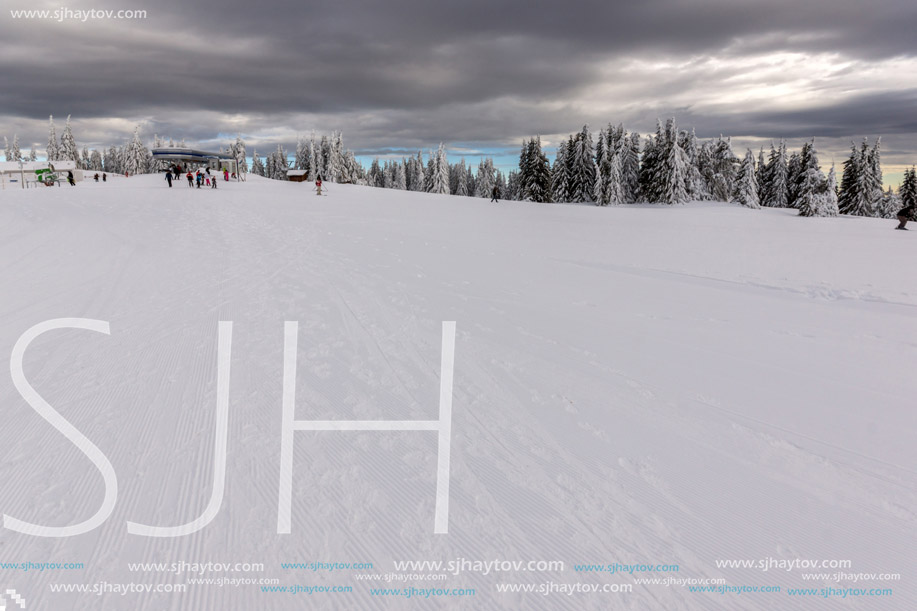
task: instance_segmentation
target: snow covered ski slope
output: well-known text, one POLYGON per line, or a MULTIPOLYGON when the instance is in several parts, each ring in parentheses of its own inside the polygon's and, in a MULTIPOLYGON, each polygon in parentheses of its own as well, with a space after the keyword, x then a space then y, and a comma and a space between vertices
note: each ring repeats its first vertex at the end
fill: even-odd
POLYGON ((894 221, 859 218, 804 219, 787 210, 754 210, 718 203, 603 208, 504 202, 335 185, 320 199, 310 186, 257 179, 198 190, 143 175, 98 185, 0 192, 0 346, 5 372, 19 337, 43 321, 75 317, 109 322, 110 334, 67 328, 38 335, 27 347, 21 369, 30 386, 104 455, 117 479, 116 503, 102 525, 70 538, 39 537, 9 529, 9 519, 60 527, 81 523, 99 512, 107 491, 102 473, 88 456, 29 405, 9 375, 0 376, 0 513, 0 585, 22 594, 30 610, 440 609, 914 609, 917 487, 917 278, 913 275, 917 234, 893 231, 894 221), (431 431, 294 431, 290 534, 279 534, 285 321, 297 321, 296 420, 435 420, 439 417, 442 321, 456 321, 447 534, 434 534, 439 435, 431 431), (225 487, 212 522, 183 537, 151 537, 127 533, 127 522, 164 527, 192 523, 204 514, 213 496, 218 420, 218 327, 230 320, 225 487), (76 563, 79 568, 15 564, 76 563))

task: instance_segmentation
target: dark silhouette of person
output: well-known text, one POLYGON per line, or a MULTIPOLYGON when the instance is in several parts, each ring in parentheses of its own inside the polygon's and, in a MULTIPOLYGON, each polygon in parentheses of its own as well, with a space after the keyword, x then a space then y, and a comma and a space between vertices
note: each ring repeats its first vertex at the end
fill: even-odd
POLYGON ((904 208, 898 211, 897 217, 899 224, 895 229, 902 230, 907 230, 906 225, 909 220, 914 220, 915 207, 912 203, 904 208))

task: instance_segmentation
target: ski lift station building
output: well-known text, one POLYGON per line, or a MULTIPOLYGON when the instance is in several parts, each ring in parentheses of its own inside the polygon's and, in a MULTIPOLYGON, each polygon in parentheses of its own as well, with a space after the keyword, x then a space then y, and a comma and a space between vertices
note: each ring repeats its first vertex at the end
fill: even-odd
POLYGON ((216 152, 210 152, 187 148, 164 147, 152 149, 151 153, 154 160, 162 161, 170 165, 181 165, 185 168, 193 168, 208 167, 212 170, 221 172, 225 169, 239 177, 240 175, 237 161, 230 153, 216 152))

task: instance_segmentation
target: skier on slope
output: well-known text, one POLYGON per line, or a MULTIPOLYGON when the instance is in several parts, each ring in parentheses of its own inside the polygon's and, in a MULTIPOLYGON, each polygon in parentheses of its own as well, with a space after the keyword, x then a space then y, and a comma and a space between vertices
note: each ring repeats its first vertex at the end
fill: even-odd
POLYGON ((915 206, 912 204, 898 211, 897 217, 899 224, 895 229, 902 230, 907 230, 906 227, 908 220, 915 220, 914 216, 915 214, 915 206))
POLYGON ((492 197, 491 202, 494 202, 499 203, 499 196, 500 194, 499 189, 497 185, 494 185, 492 191, 492 197))
POLYGON ((194 184, 193 183, 193 175, 190 169, 189 169, 186 175, 187 180, 189 185, 189 187, 193 188, 194 184))
POLYGON ((73 172, 70 170, 68 170, 68 176, 67 178, 68 182, 71 186, 75 186, 75 180, 73 172))
POLYGON ((317 191, 317 195, 320 196, 322 195, 322 179, 320 175, 318 175, 316 179, 315 186, 315 190, 317 191))
POLYGON ((171 170, 167 170, 165 173, 165 179, 168 183, 168 187, 172 189, 172 180, 173 176, 171 170))

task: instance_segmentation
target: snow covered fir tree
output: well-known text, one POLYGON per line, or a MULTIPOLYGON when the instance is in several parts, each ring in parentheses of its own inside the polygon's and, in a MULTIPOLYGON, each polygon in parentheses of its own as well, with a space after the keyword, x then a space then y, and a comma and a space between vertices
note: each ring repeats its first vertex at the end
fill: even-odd
MULTIPOLYGON (((838 185, 834 167, 826 169, 820 166, 815 140, 804 141, 799 151, 789 151, 785 139, 760 148, 756 156, 750 148, 739 158, 733 151, 730 138, 722 135, 701 141, 692 129, 680 129, 673 118, 657 121, 655 131, 647 135, 627 131, 622 124, 607 124, 594 135, 587 124, 547 148, 540 136, 524 139, 516 168, 505 172, 497 167, 493 158, 481 155, 471 161, 461 154, 457 162, 450 161, 448 145, 441 143, 424 157, 423 153, 399 158, 375 159, 365 169, 353 151, 346 149, 342 131, 299 138, 289 153, 282 143, 270 145, 273 152, 264 157, 253 149, 250 156, 242 135, 219 151, 236 159, 240 172, 286 181, 288 170, 303 170, 307 179, 391 189, 472 197, 548 203, 583 203, 610 206, 639 203, 677 205, 692 201, 724 201, 752 208, 793 208, 802 216, 834 216, 838 214, 892 218, 904 203, 915 201, 917 186, 913 170, 906 171, 900 188, 883 189, 880 140, 852 143, 838 185)), ((78 147, 70 115, 59 138, 52 115, 42 156, 33 142, 28 155, 23 155, 18 134, 4 137, 4 160, 73 161, 79 169, 131 175, 164 170, 162 161, 154 161, 149 148, 186 147, 185 140, 164 139, 155 134, 148 148, 139 125, 124 144, 98 148, 78 147)))
MULTIPOLYGON (((917 169, 913 167, 906 171, 903 182, 898 194, 900 201, 901 207, 917 206, 917 169)), ((894 205, 892 208, 893 212, 889 217, 889 219, 900 206, 894 205)))
POLYGON ((888 218, 893 215, 894 211, 884 210, 882 204, 884 193, 882 187, 882 175, 880 163, 880 140, 877 140, 871 148, 866 140, 858 147, 852 143, 850 156, 844 163, 844 170, 842 176, 838 201, 840 213, 861 216, 876 216, 888 218))
POLYGON ((735 183, 734 190, 733 201, 750 208, 759 208, 758 181, 755 163, 752 151, 748 149, 744 158, 741 163, 735 183))

